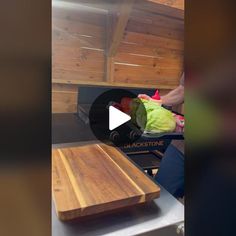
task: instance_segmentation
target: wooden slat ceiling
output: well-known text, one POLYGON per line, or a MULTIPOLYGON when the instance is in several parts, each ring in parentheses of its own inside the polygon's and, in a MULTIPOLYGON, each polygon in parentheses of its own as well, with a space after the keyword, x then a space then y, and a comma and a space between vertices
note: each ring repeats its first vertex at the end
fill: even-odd
POLYGON ((168 6, 182 10, 184 10, 184 1, 182 0, 148 0, 146 1, 152 3, 157 4, 161 4, 167 6, 168 6))
POLYGON ((115 7, 116 4, 120 2, 120 0, 57 0, 58 2, 63 1, 61 2, 65 1, 71 3, 75 3, 85 6, 93 8, 102 9, 107 11, 110 10, 115 7))
MULTIPOLYGON (((155 13, 157 13, 179 18, 183 20, 184 12, 184 0, 136 0, 135 3, 135 7, 138 9, 149 11, 155 13)), ((125 3, 125 0, 68 0, 56 0, 59 2, 63 1, 82 4, 82 5, 100 9, 108 10, 112 10, 113 9, 117 10, 117 8, 121 3, 125 3)))
MULTIPOLYGON (((184 15, 184 0, 137 0, 133 2, 132 10, 129 14, 129 18, 128 23, 126 29, 128 31, 154 35, 161 36, 168 38, 183 40, 184 23, 183 19, 184 15)), ((108 11, 115 12, 119 15, 122 11, 123 12, 121 8, 128 8, 131 0, 127 1, 123 0, 92 0, 88 1, 84 0, 77 0, 65 1, 57 0, 53 1, 53 5, 59 6, 63 7, 66 3, 72 4, 71 7, 72 11, 65 18, 69 20, 82 21, 86 21, 88 23, 105 27, 106 23, 102 19, 102 14, 107 15, 108 11)), ((61 10, 58 15, 53 8, 53 14, 55 17, 59 17, 63 18, 65 14, 61 10)))

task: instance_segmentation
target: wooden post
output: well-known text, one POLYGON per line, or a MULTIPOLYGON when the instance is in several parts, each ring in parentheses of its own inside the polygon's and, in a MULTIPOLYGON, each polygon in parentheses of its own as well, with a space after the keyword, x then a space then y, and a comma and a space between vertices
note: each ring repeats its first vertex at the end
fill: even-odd
POLYGON ((109 55, 106 59, 106 81, 110 83, 113 83, 114 81, 114 59, 113 57, 109 57, 109 55))
POLYGON ((135 0, 122 0, 119 6, 115 5, 114 6, 115 10, 111 8, 108 12, 107 17, 106 33, 107 31, 106 50, 106 63, 105 68, 106 72, 106 76, 105 78, 106 82, 113 83, 114 81, 114 57, 117 51, 119 45, 122 40, 124 33, 129 17, 134 1, 135 0), (116 13, 116 9, 118 8, 119 9, 118 13, 120 14, 117 17, 116 13))
POLYGON ((108 11, 107 16, 106 23, 106 52, 105 69, 105 81, 109 83, 111 83, 113 82, 113 78, 114 62, 113 57, 109 56, 109 49, 111 44, 113 29, 114 17, 114 13, 111 9, 111 11, 108 11))

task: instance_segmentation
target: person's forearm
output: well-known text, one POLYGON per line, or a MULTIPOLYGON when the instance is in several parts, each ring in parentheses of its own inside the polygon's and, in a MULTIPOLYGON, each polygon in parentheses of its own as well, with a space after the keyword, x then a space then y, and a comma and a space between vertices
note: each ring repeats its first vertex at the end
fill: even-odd
POLYGON ((168 93, 168 94, 161 97, 162 103, 163 105, 172 106, 177 105, 183 103, 184 99, 184 87, 181 85, 179 86, 175 89, 168 93))

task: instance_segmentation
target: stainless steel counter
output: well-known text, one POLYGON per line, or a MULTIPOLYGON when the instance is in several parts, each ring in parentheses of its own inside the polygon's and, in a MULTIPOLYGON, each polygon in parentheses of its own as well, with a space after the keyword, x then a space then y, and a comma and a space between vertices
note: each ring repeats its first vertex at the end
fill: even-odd
MULTIPOLYGON (((96 235, 111 235, 118 236, 120 235, 125 236, 141 234, 150 235, 154 235, 162 229, 166 227, 172 226, 172 230, 174 225, 184 221, 184 206, 163 188, 161 186, 161 193, 160 198, 144 205, 134 206, 130 209, 126 209, 104 215, 81 221, 71 222, 62 222, 57 218, 54 206, 52 208, 52 232, 53 236, 78 236, 87 235, 91 236, 96 235)), ((80 141, 79 143, 56 144, 54 147, 64 147, 81 145, 80 141)), ((173 233, 171 234, 162 233, 157 235, 173 235, 173 233)))

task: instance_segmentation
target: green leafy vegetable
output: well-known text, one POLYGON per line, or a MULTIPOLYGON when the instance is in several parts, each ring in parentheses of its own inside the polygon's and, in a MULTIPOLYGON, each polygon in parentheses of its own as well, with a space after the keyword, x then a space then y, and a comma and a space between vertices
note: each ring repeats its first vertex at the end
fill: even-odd
POLYGON ((131 117, 134 122, 143 130, 147 132, 156 132, 154 133, 170 132, 174 131, 176 126, 176 121, 172 113, 158 104, 152 101, 141 99, 134 99, 132 105, 132 110, 131 117), (139 104, 142 102, 143 106, 139 104))

